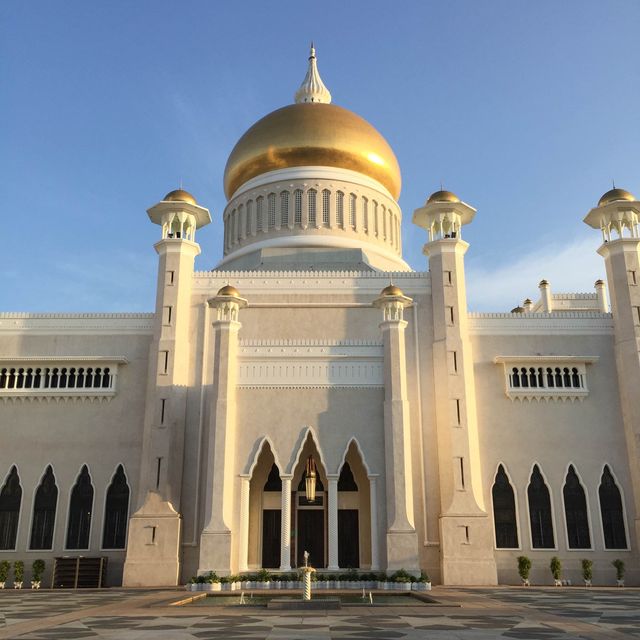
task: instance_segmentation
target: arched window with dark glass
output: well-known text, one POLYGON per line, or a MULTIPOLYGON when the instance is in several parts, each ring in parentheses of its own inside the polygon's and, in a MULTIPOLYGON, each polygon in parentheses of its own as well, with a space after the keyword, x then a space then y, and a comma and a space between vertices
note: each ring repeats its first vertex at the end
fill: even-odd
POLYGON ((81 471, 71 492, 66 545, 66 549, 88 549, 94 492, 89 471, 87 466, 83 465, 81 471))
POLYGON ((516 517, 515 495, 507 475, 502 465, 499 465, 492 489, 492 494, 496 543, 496 548, 518 548, 518 537, 516 517))
POLYGON ((566 523, 567 527, 568 545, 570 549, 589 549, 591 546, 586 498, 585 493, 573 465, 570 465, 566 477, 563 493, 566 523))
POLYGON ((45 550, 52 549, 53 545, 53 537, 58 495, 58 489, 56 485, 55 477, 51 466, 49 465, 46 469, 35 495, 30 541, 30 549, 35 550, 45 550))
POLYGON ((601 478, 601 482, 599 488, 599 496, 604 538, 605 546, 606 549, 628 549, 624 520, 623 506, 621 494, 613 476, 610 471, 609 467, 605 465, 601 478))
POLYGON ((16 546, 18 523, 20 511, 22 494, 22 490, 16 466, 14 465, 11 469, 7 478, 4 484, 0 490, 0 550, 13 550, 16 546))
POLYGON ((264 491, 271 492, 282 492, 282 479, 281 481, 279 470, 276 464, 274 463, 271 468, 263 489, 264 491))
POLYGON ((554 539, 550 495, 548 488, 540 471, 538 465, 534 465, 527 491, 528 498, 532 545, 533 548, 554 548, 554 539))
POLYGON ((126 537, 130 491, 125 474, 123 466, 119 465, 115 473, 107 490, 106 499, 102 549, 124 549, 126 544, 126 537))
POLYGON ((358 487, 351 469, 348 463, 349 462, 345 462, 341 470, 339 478, 337 487, 338 491, 354 492, 358 492, 358 487))

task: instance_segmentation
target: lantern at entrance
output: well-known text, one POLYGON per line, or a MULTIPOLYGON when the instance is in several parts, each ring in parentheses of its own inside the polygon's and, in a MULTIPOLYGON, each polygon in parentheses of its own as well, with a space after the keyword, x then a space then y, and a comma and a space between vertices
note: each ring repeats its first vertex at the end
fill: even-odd
POLYGON ((306 463, 305 478, 305 486, 306 498, 308 502, 314 502, 316 494, 316 481, 317 475, 315 463, 312 456, 309 456, 306 463))

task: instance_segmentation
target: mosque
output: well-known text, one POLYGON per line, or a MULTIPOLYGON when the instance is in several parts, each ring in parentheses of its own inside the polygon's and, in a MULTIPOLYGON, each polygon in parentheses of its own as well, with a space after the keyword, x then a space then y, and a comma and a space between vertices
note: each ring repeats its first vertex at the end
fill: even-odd
POLYGON ((639 583, 640 501, 640 327, 639 200, 617 187, 605 194, 583 220, 601 233, 607 283, 597 280, 593 293, 558 293, 543 279, 538 301, 527 300, 509 313, 470 313, 466 308, 464 227, 474 221, 475 209, 449 190, 433 193, 412 213, 416 233, 424 233, 425 272, 414 272, 401 257, 400 165, 383 136, 359 115, 334 104, 320 77, 312 47, 306 75, 291 104, 268 114, 247 130, 230 153, 224 175, 224 257, 212 270, 194 272, 198 229, 211 222, 210 211, 185 190, 173 190, 147 211, 150 221, 158 226, 158 275, 154 313, 70 314, 1 313, 0 327, 0 559, 31 561, 66 556, 108 557, 108 583, 129 586, 177 585, 199 572, 292 571, 308 550, 312 566, 324 571, 427 571, 436 585, 490 585, 519 582, 515 558, 524 554, 533 560, 533 582, 550 583, 549 558, 559 556, 566 576, 578 583, 582 558, 594 560, 594 583, 614 584, 613 559, 625 561, 628 585, 639 583))

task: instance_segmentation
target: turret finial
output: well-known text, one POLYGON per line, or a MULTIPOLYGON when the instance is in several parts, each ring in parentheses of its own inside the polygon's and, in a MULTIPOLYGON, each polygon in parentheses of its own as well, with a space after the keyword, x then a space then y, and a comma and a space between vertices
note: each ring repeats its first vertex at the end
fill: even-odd
POLYGON ((308 68, 304 79, 300 87, 295 94, 295 103, 331 103, 331 94, 322 81, 318 72, 314 45, 313 40, 311 43, 308 68))

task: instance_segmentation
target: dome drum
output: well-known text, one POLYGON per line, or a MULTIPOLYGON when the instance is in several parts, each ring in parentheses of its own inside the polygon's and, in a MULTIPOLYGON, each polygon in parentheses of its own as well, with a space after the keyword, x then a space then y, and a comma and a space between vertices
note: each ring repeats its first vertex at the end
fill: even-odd
POLYGON ((397 261, 401 254, 401 212, 395 201, 380 190, 357 184, 333 180, 293 180, 280 181, 243 191, 229 202, 223 214, 224 226, 224 255, 230 257, 239 250, 268 240, 282 247, 300 245, 301 236, 309 239, 309 246, 322 246, 322 238, 326 239, 326 246, 332 246, 332 239, 350 240, 353 246, 374 246, 397 261))

